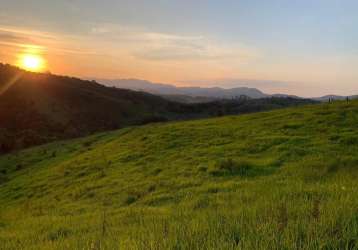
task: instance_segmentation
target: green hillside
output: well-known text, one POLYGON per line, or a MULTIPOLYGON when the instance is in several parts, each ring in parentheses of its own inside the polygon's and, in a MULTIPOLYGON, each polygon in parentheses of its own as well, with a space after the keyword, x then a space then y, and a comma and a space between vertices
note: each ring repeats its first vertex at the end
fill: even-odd
POLYGON ((0 249, 358 249, 358 101, 351 101, 292 108, 260 113, 203 120, 150 125, 126 128, 114 132, 98 134, 82 139, 53 143, 0 157, 0 249))
POLYGON ((135 125, 141 125, 159 121, 180 120, 246 113, 299 105, 316 103, 315 101, 302 99, 288 98, 266 98, 255 100, 249 100, 243 99, 210 103, 186 105, 165 100, 161 97, 142 92, 106 87, 95 82, 82 80, 77 78, 47 74, 28 72, 12 66, 0 64, 0 154, 7 153, 13 151, 59 140, 75 138, 91 135, 96 132, 108 131, 135 125))

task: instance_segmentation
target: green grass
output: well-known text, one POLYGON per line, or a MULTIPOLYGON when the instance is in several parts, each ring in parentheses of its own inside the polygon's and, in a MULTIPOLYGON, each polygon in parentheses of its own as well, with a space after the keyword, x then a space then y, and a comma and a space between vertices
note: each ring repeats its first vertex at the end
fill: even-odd
POLYGON ((193 121, 150 125, 123 129, 115 132, 99 134, 86 138, 49 144, 0 157, 0 249, 358 249, 358 102, 339 102, 332 104, 324 104, 245 115, 193 121))

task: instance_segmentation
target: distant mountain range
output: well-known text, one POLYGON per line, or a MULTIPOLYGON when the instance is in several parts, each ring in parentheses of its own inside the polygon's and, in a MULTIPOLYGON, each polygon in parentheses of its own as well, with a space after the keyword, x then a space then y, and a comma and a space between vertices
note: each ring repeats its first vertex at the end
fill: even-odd
POLYGON ((323 102, 326 102, 330 100, 346 100, 347 98, 351 100, 352 99, 358 99, 358 95, 345 96, 333 95, 325 95, 325 96, 313 98, 311 99, 323 102))
POLYGON ((178 87, 169 84, 155 83, 143 80, 133 79, 119 79, 115 80, 101 79, 94 79, 103 85, 114 87, 135 90, 139 91, 143 91, 157 95, 163 96, 167 98, 180 99, 185 99, 186 101, 193 102, 211 101, 219 99, 229 99, 238 98, 241 96, 246 96, 255 99, 268 97, 271 95, 268 95, 255 88, 241 87, 226 89, 218 87, 207 88, 199 87, 178 87))
MULTIPOLYGON (((184 103, 198 103, 209 102, 224 99, 233 99, 238 98, 241 96, 245 96, 254 99, 270 97, 274 97, 283 98, 287 97, 296 98, 303 98, 295 95, 279 94, 267 94, 255 88, 241 87, 231 88, 227 89, 218 87, 177 87, 171 84, 155 83, 148 81, 136 79, 115 79, 111 80, 107 79, 94 79, 98 82, 107 86, 146 92, 161 96, 167 99, 184 103)), ((347 96, 329 95, 321 97, 309 98, 318 101, 339 100, 345 100, 347 96)), ((353 95, 348 97, 350 99, 354 99, 358 98, 358 95, 353 95)))

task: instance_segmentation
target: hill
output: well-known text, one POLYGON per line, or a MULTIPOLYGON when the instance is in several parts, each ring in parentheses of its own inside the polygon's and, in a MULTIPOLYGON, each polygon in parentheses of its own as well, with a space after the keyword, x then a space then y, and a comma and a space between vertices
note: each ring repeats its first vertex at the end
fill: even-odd
POLYGON ((352 101, 291 108, 259 113, 202 120, 156 124, 127 128, 108 133, 101 133, 86 138, 60 142, 33 148, 0 157, 0 246, 4 249, 356 249, 358 245, 358 189, 357 185, 358 169, 358 139, 357 135, 358 101, 352 101))
POLYGON ((358 95, 345 96, 333 95, 325 95, 325 96, 314 98, 312 99, 323 102, 328 102, 329 100, 333 101, 342 100, 346 100, 347 98, 351 100, 358 99, 358 95))
POLYGON ((172 102, 158 96, 142 92, 106 87, 97 83, 69 77, 26 72, 15 67, 0 64, 0 154, 14 150, 57 140, 79 137, 89 135, 95 132, 111 130, 125 127, 131 125, 137 125, 161 121, 198 118, 228 114, 251 112, 294 105, 310 103, 310 100, 279 99, 261 100, 257 102, 238 100, 230 102, 219 102, 202 105, 186 105, 172 102))
MULTIPOLYGON (((230 99, 237 98, 241 96, 245 96, 253 99, 274 97, 281 98, 289 98, 300 99, 301 97, 294 95, 282 94, 278 93, 274 94, 266 94, 256 88, 240 87, 231 88, 211 87, 179 87, 170 84, 156 83, 144 80, 134 79, 97 79, 95 80, 107 86, 146 92, 161 96, 169 100, 172 100, 183 103, 202 103, 224 99, 230 99)), ((324 95, 326 96, 307 98, 321 102, 326 102, 330 100, 346 100, 347 96, 329 95, 324 95)), ((238 87, 241 84, 250 84, 255 85, 259 83, 271 84, 276 83, 271 81, 262 81, 245 80, 247 81, 237 83, 238 87)), ((358 95, 350 95, 348 99, 358 99, 358 95)))
POLYGON ((164 117, 168 112, 170 103, 159 97, 144 93, 105 87, 94 82, 86 81, 74 78, 44 74, 30 73, 8 65, 0 65, 0 88, 4 89, 0 99, 0 129, 2 129, 0 151, 15 148, 20 148, 54 140, 88 135, 94 132, 115 129, 135 124, 139 124, 147 120, 152 120, 160 114, 164 117), (10 86, 5 85, 15 79, 10 86))
POLYGON ((222 100, 222 99, 210 97, 191 96, 185 95, 162 95, 160 96, 168 100, 180 103, 191 104, 204 103, 217 102, 222 100))
POLYGON ((198 97, 204 99, 205 98, 228 99, 236 98, 242 96, 246 96, 250 98, 263 98, 271 96, 266 94, 255 88, 241 87, 226 89, 218 87, 205 88, 203 87, 178 87, 169 84, 155 83, 143 80, 133 79, 118 79, 114 80, 102 79, 95 79, 99 82, 105 85, 110 86, 121 88, 128 89, 143 91, 157 95, 161 95, 165 97, 174 95, 179 96, 198 97))

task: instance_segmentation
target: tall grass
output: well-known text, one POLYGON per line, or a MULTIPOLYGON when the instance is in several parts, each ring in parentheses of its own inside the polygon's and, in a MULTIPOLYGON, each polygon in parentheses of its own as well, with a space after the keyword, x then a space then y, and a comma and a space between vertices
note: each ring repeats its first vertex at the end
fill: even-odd
POLYGON ((348 249, 358 249, 358 144, 353 141, 357 133, 358 111, 358 102, 317 105, 235 117, 176 123, 149 125, 70 141, 51 144, 0 157, 0 249, 348 249))

